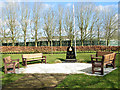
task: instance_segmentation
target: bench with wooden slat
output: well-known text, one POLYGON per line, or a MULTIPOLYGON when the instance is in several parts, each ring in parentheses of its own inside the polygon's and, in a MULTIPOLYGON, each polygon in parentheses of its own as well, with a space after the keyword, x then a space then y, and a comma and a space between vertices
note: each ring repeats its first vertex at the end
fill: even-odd
POLYGON ((5 71, 4 69, 6 75, 8 72, 16 73, 15 72, 16 65, 17 66, 19 70, 19 59, 14 59, 14 60, 10 57, 12 56, 8 56, 8 57, 3 58, 4 66, 5 71), (7 70, 10 69, 10 68, 14 69, 10 71, 11 70, 7 70))
POLYGON ((92 54, 91 57, 92 67, 92 71, 93 75, 95 72, 99 72, 100 71, 102 75, 104 74, 104 70, 103 69, 106 64, 106 68, 109 66, 113 66, 111 67, 115 68, 115 61, 116 53, 108 52, 98 52, 97 51, 96 56, 95 58, 92 54), (102 69, 98 71, 93 69, 97 68, 98 68, 98 67, 102 69), (103 57, 98 57, 98 56, 102 56, 103 57), (95 59, 95 60, 94 61, 94 59, 95 59))
POLYGON ((34 61, 41 60, 43 62, 44 60, 46 64, 46 56, 42 56, 44 55, 41 53, 36 53, 34 54, 23 54, 22 57, 22 61, 24 66, 27 66, 27 61, 34 61))

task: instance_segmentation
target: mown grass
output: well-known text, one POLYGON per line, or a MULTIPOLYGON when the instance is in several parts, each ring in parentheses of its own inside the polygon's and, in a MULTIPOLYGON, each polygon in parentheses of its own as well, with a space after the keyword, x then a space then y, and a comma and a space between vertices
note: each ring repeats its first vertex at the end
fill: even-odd
MULTIPOLYGON (((68 75, 65 80, 62 81, 57 87, 57 88, 61 88, 61 87, 65 88, 69 87, 67 88, 118 88, 118 69, 105 76, 104 77, 90 76, 82 74, 68 75)), ((26 74, 4 74, 4 65, 1 59, 2 67, 1 65, 2 71, 1 70, 2 76, 2 85, 5 86, 3 85, 8 84, 12 82, 13 82, 21 77, 22 77, 26 74)), ((47 63, 51 63, 50 64, 55 62, 55 60, 59 60, 64 61, 66 58, 66 54, 42 54, 47 57, 47 63)), ((90 56, 92 54, 96 54, 94 53, 77 53, 77 60, 81 62, 88 63, 90 63, 90 59, 91 61, 90 56)), ((11 56, 13 60, 14 59, 20 59, 20 67, 24 67, 22 65, 22 59, 21 55, 23 54, 1 54, 2 56, 2 58, 9 56, 11 56)), ((120 56, 117 53, 116 60, 116 65, 118 68, 118 61, 120 56)), ((34 63, 41 63, 38 61, 34 62, 30 62, 27 64, 34 63)))
POLYGON ((118 70, 116 70, 107 75, 103 77, 97 76, 92 76, 81 74, 69 75, 55 88, 118 88, 118 70))

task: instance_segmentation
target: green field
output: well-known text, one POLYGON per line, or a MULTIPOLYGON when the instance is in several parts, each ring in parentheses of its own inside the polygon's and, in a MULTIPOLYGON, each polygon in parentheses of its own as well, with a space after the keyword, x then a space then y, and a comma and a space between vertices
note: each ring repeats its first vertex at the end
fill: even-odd
MULTIPOLYGON (((90 76, 82 74, 68 75, 61 83, 57 85, 57 88, 118 88, 118 69, 116 69, 116 70, 107 75, 102 77, 96 76, 90 76)), ((3 67, 4 65, 1 59, 2 65, 2 72, 1 70, 2 74, 2 84, 3 86, 12 82, 13 82, 21 77, 22 77, 26 74, 6 74, 5 76, 4 71, 4 67, 3 67)), ((66 54, 45 54, 43 55, 47 57, 47 63, 53 63, 56 61, 54 60, 59 60, 64 61, 66 57, 66 54)), ((82 63, 82 62, 85 63, 83 62, 87 63, 90 63, 90 55, 92 54, 96 54, 94 53, 77 53, 77 60, 82 63)), ((20 61, 20 67, 24 67, 22 65, 22 59, 21 54, 1 54, 2 56, 2 58, 9 56, 13 57, 11 58, 14 59, 18 59, 19 57, 20 61)), ((116 65, 118 68, 118 61, 119 59, 118 58, 120 57, 117 53, 116 60, 116 65)), ((34 63, 39 63, 39 61, 35 62, 31 62, 34 63)))

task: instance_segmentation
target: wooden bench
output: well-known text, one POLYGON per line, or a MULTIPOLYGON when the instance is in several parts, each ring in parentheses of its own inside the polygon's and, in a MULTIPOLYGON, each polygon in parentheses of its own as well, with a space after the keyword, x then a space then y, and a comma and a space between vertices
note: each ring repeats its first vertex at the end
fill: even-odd
POLYGON ((11 56, 9 56, 4 58, 3 57, 4 66, 5 72, 4 70, 5 74, 9 73, 7 72, 15 73, 15 69, 17 65, 18 69, 19 69, 19 59, 13 59, 15 60, 11 59, 11 56), (8 69, 9 69, 12 68, 14 70, 9 70, 8 72, 8 69))
POLYGON ((22 60, 23 66, 27 66, 27 62, 30 61, 34 61, 41 60, 43 63, 43 59, 44 60, 46 64, 46 57, 45 55, 44 57, 42 53, 36 53, 34 54, 23 54, 22 56, 22 60))
POLYGON ((107 69, 108 66, 113 66, 111 67, 115 68, 115 61, 116 53, 108 52, 97 52, 95 56, 96 56, 95 58, 92 54, 91 56, 92 68, 92 73, 94 74, 96 72, 101 72, 101 75, 105 74, 104 73, 104 68, 105 64, 107 69), (95 70, 95 68, 101 68, 101 70, 97 71, 99 70, 95 70), (98 56, 103 56, 101 57, 98 56), (95 60, 94 61, 94 59, 95 59, 95 60))

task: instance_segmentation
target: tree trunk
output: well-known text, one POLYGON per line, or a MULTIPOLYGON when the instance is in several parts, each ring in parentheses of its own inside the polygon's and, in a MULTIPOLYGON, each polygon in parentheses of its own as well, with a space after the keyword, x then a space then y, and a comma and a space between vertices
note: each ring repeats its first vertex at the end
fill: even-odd
POLYGON ((98 37, 98 45, 100 45, 100 41, 98 37))
POLYGON ((71 47, 73 43, 72 42, 72 38, 70 41, 70 42, 71 47))
POLYGON ((107 47, 109 44, 110 40, 108 38, 107 41, 107 47))
POLYGON ((48 46, 50 46, 50 40, 48 40, 48 46))
POLYGON ((37 30, 35 30, 35 47, 37 47, 37 30))
POLYGON ((61 33, 59 38, 60 42, 60 46, 62 46, 62 40, 61 33))
POLYGON ((61 31, 60 32, 60 37, 59 38, 60 42, 60 46, 62 46, 62 42, 61 31))
POLYGON ((83 46, 83 32, 81 28, 81 46, 83 46))
POLYGON ((37 40, 35 40, 35 47, 37 47, 37 40))
POLYGON ((12 43, 12 46, 14 46, 14 40, 12 43))
POLYGON ((53 44, 51 39, 51 54, 53 54, 53 44))
POLYGON ((62 40, 60 40, 60 46, 62 46, 62 40))
POLYGON ((90 41, 90 45, 92 46, 92 38, 90 41))
POLYGON ((14 46, 15 41, 14 38, 13 28, 12 31, 12 46, 14 46))
POLYGON ((62 37, 61 36, 62 32, 61 34, 62 27, 61 23, 62 25, 61 18, 59 21, 59 30, 60 34, 59 32, 60 37, 59 38, 60 42, 60 46, 62 46, 62 37))
POLYGON ((81 46, 85 46, 83 44, 83 40, 81 40, 81 46))
POLYGON ((97 42, 99 46, 100 42, 100 36, 99 27, 98 29, 98 42, 97 42))
POLYGON ((26 46, 26 32, 24 32, 24 46, 26 46))

